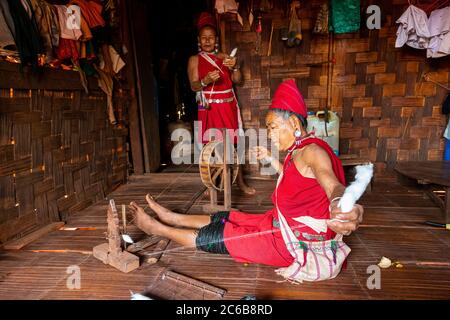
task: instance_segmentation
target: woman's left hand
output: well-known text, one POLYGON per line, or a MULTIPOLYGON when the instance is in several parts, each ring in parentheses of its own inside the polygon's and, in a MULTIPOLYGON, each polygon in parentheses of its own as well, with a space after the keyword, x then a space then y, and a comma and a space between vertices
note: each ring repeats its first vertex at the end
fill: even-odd
POLYGON ((223 60, 223 65, 229 68, 230 70, 234 68, 236 64, 237 60, 236 57, 232 57, 228 56, 223 60))
POLYGON ((328 220, 327 223, 328 227, 338 234, 349 235, 358 228, 363 219, 363 215, 364 211, 363 206, 356 204, 350 212, 344 213, 336 206, 332 209, 330 215, 330 219, 337 219, 346 221, 347 222, 333 221, 328 220))

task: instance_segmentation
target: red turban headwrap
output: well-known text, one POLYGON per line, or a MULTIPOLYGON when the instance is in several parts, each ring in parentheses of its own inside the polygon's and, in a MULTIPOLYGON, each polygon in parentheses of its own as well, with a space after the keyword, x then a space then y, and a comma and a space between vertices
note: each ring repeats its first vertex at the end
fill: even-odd
POLYGON ((199 17, 197 24, 197 28, 199 32, 203 27, 208 26, 212 27, 212 28, 216 29, 216 23, 214 18, 210 13, 206 12, 202 12, 199 17))
POLYGON ((281 83, 277 89, 273 97, 272 102, 270 109, 280 109, 285 110, 296 113, 302 116, 306 119, 307 117, 307 110, 306 105, 302 96, 296 85, 295 80, 290 79, 281 83))

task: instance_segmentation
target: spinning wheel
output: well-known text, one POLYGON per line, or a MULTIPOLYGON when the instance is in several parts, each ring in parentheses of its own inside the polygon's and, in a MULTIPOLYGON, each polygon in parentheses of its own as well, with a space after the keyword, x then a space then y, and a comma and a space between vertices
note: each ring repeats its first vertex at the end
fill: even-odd
MULTIPOLYGON (((218 191, 224 191, 225 179, 224 169, 223 142, 221 141, 211 141, 201 150, 199 166, 201 179, 204 185, 210 189, 214 189, 218 191)), ((233 184, 237 177, 239 169, 239 164, 237 153, 234 152, 232 164, 228 164, 230 171, 231 184, 233 184)))
POLYGON ((233 152, 232 158, 229 155, 231 146, 219 140, 215 141, 212 141, 205 145, 200 154, 199 165, 201 179, 204 185, 208 188, 210 196, 210 204, 202 206, 205 212, 212 213, 219 211, 226 211, 231 209, 231 186, 235 181, 238 175, 239 167, 239 160, 237 152, 233 152), (219 191, 224 193, 224 203, 221 207, 217 203, 217 192, 219 191), (226 161, 223 159, 229 159, 226 161))

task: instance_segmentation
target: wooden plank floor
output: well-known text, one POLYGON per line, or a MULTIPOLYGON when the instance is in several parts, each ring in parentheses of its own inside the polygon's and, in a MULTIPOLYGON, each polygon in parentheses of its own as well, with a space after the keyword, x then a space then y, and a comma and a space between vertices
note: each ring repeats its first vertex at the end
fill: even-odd
MULTIPOLYGON (((18 251, 0 251, 0 299, 128 299, 131 292, 147 292, 151 295, 158 296, 158 288, 163 271, 170 269, 227 290, 226 299, 238 299, 246 295, 254 295, 260 299, 450 299, 450 232, 424 225, 425 220, 442 221, 441 211, 417 189, 403 187, 390 180, 376 182, 372 193, 364 195, 361 202, 365 207, 364 223, 357 232, 345 238, 352 251, 347 268, 335 279, 325 282, 294 285, 284 282, 274 272, 274 268, 260 265, 246 265, 234 262, 231 257, 205 253, 171 243, 159 262, 152 266, 143 264, 140 268, 128 274, 124 274, 92 257, 92 247, 105 241, 106 223, 105 219, 107 200, 98 203, 70 217, 67 227, 84 228, 75 231, 59 230, 45 236, 18 251), (366 285, 368 275, 367 266, 378 263, 383 255, 403 264, 404 268, 381 269, 381 290, 369 290, 366 285), (79 266, 81 274, 81 289, 69 290, 67 286, 68 271, 69 266, 79 266)), ((174 210, 192 214, 201 212, 201 206, 209 200, 202 193, 203 188, 198 174, 191 168, 182 172, 172 172, 130 177, 130 181, 108 196, 118 204, 128 204, 132 199, 143 205, 145 193, 150 193, 162 204, 174 210)), ((250 184, 258 188, 258 193, 254 196, 241 195, 237 189, 233 187, 233 206, 251 213, 263 212, 271 207, 270 195, 275 184, 275 180, 250 180, 250 184)), ((136 241, 145 236, 133 226, 129 233, 136 241)), ((176 299, 178 294, 174 292, 171 298, 176 299)))

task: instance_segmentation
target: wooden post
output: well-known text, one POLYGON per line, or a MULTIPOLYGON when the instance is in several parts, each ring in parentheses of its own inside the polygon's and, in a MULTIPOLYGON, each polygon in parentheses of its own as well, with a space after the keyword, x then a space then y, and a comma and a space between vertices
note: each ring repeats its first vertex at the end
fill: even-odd
POLYGON ((445 211, 444 210, 445 217, 445 222, 446 224, 450 224, 450 187, 448 187, 446 188, 445 203, 445 207, 444 205, 445 211))
POLYGON ((130 124, 129 125, 130 142, 131 146, 133 167, 135 174, 144 174, 143 142, 141 138, 140 115, 139 117, 138 103, 136 95, 136 87, 134 61, 131 51, 133 47, 132 41, 130 38, 130 28, 129 24, 127 4, 125 1, 121 1, 120 5, 122 21, 123 35, 123 41, 127 48, 128 52, 126 55, 126 77, 130 92, 131 100, 128 112, 130 124))
POLYGON ((223 138, 223 170, 224 192, 224 206, 225 210, 229 210, 231 207, 231 180, 229 168, 229 159, 228 140, 227 130, 222 128, 223 138))

